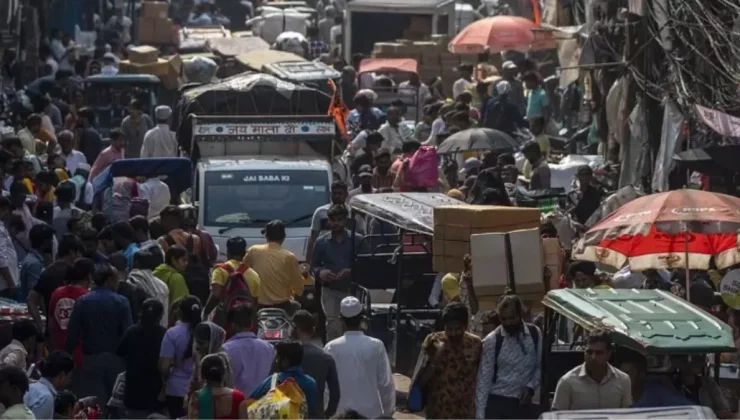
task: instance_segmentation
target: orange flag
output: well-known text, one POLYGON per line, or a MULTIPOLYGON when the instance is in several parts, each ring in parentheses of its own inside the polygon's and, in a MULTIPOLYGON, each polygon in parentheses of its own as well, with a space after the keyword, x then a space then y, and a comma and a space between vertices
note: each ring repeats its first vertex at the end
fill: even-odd
POLYGON ((349 113, 349 110, 343 102, 339 91, 335 83, 331 78, 327 81, 332 90, 332 100, 328 110, 328 115, 333 117, 342 135, 346 140, 348 136, 348 132, 346 124, 346 119, 349 113))

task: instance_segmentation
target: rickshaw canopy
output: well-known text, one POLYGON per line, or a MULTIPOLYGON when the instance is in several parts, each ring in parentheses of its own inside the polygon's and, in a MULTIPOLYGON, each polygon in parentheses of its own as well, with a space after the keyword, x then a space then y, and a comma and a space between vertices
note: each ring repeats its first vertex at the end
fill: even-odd
POLYGON ((139 176, 150 177, 163 175, 167 175, 167 180, 165 181, 170 188, 172 194, 178 194, 184 191, 192 185, 192 163, 190 159, 180 157, 178 158, 140 158, 124 159, 115 161, 107 168, 94 178, 92 183, 95 194, 101 193, 113 185, 113 179, 117 177, 129 177, 134 178, 139 176))
POLYGON ((348 205, 354 210, 366 214, 402 229, 416 233, 432 236, 434 232, 434 223, 433 214, 434 208, 449 205, 464 205, 468 204, 440 193, 383 193, 379 194, 364 194, 353 196, 348 205))
POLYGON ((543 301, 544 305, 589 331, 603 329, 611 331, 615 343, 645 354, 696 354, 729 352, 735 350, 732 331, 730 326, 681 298, 670 293, 659 290, 613 289, 559 289, 548 292, 543 301))
POLYGON ((380 59, 369 58, 361 60, 357 74, 372 72, 384 73, 382 72, 393 72, 418 74, 418 64, 417 60, 409 58, 400 58, 380 59))

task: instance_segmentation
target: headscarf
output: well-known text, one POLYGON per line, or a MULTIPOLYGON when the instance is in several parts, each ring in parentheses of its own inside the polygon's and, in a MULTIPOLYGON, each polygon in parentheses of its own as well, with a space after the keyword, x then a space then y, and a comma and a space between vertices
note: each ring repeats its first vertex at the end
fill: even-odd
MULTIPOLYGON (((484 191, 491 189, 498 191, 496 195, 498 199, 495 201, 501 201, 494 203, 486 203, 504 206, 511 206, 505 186, 503 181, 495 168, 490 168, 480 172, 477 176, 475 182, 467 196, 468 203, 473 204, 483 204, 484 200, 484 191)), ((491 190, 485 196, 490 199, 494 193, 491 190)))
POLYGON ((233 387, 233 373, 228 356, 222 348, 226 338, 226 334, 225 330, 216 324, 211 322, 202 322, 194 329, 193 352, 194 369, 191 380, 189 396, 190 395, 204 386, 201 376, 200 369, 202 359, 209 355, 220 354, 225 358, 226 368, 226 372, 223 386, 229 387, 233 387))

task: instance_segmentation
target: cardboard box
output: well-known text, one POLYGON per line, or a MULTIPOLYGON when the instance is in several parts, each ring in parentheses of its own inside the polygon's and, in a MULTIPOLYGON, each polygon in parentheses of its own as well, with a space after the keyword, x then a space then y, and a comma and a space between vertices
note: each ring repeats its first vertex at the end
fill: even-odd
POLYGON ((475 228, 492 228, 491 232, 505 232, 524 229, 539 228, 540 222, 540 210, 535 208, 514 207, 479 205, 451 205, 436 207, 433 214, 435 225, 455 226, 475 228))
POLYGON ((154 47, 146 45, 141 46, 133 47, 128 50, 129 57, 130 63, 141 64, 146 64, 155 63, 159 57, 159 50, 154 47))
POLYGON ((180 75, 182 64, 182 59, 178 54, 167 58, 169 67, 166 75, 159 77, 162 81, 163 86, 167 89, 178 89, 180 86, 180 75))
POLYGON ((167 2, 157 1, 145 1, 142 5, 142 18, 152 18, 167 19, 169 10, 169 5, 167 2))
POLYGON ((160 57, 156 62, 147 64, 139 64, 133 63, 129 60, 123 60, 120 62, 119 69, 121 73, 128 74, 148 74, 161 77, 167 75, 169 70, 169 61, 160 57))
POLYGON ((148 18, 142 18, 137 22, 138 28, 137 30, 138 40, 139 43, 149 43, 154 41, 155 35, 155 25, 158 19, 148 18))
POLYGON ((539 229, 540 221, 540 213, 539 209, 512 207, 490 206, 442 206, 434 209, 434 241, 433 256, 446 257, 433 259, 433 266, 436 271, 441 272, 462 271, 462 257, 466 254, 471 252, 471 235, 490 233, 503 233, 531 229, 539 229))

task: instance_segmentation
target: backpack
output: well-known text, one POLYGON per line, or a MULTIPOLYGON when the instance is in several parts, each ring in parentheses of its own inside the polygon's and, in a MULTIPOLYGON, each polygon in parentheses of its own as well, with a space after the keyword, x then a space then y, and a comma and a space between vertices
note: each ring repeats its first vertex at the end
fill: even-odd
MULTIPOLYGON (((209 270, 202 262, 201 258, 193 252, 194 244, 193 234, 189 234, 186 246, 188 254, 188 266, 183 274, 190 294, 199 298, 201 302, 206 302, 210 294, 210 283, 209 270)), ((165 236, 168 246, 176 245, 178 243, 168 234, 165 236)))
MULTIPOLYGON (((496 383, 498 372, 498 359, 503 343, 503 337, 500 326, 495 332, 496 341, 494 351, 494 357, 495 363, 492 383, 496 383)), ((524 323, 525 327, 529 330, 534 346, 535 352, 537 352, 539 336, 538 328, 533 324, 528 323, 524 323)))
POLYGON ((210 320, 228 331, 226 316, 229 309, 239 304, 253 305, 256 300, 252 294, 247 283, 244 279, 244 273, 248 270, 248 266, 242 263, 235 270, 228 262, 215 266, 227 272, 228 276, 223 289, 223 296, 221 301, 213 311, 213 312, 210 320))
POLYGON ((416 151, 410 159, 408 168, 404 177, 404 181, 409 184, 412 188, 433 188, 437 186, 439 176, 438 168, 439 162, 436 147, 432 146, 423 146, 416 151))
POLYGON ((304 393, 298 385, 294 378, 288 378, 279 384, 277 383, 278 377, 278 373, 272 375, 271 386, 270 390, 263 396, 257 400, 252 402, 248 407, 248 418, 265 419, 306 419, 308 413, 306 399, 304 393))

